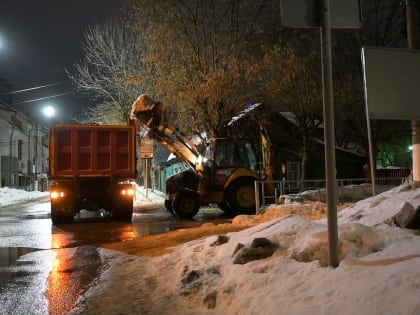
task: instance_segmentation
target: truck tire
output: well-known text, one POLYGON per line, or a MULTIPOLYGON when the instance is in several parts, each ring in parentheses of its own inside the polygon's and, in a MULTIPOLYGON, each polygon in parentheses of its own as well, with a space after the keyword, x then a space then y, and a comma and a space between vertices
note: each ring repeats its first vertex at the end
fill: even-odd
POLYGON ((54 225, 59 224, 72 224, 74 220, 74 215, 70 214, 63 214, 64 211, 59 211, 56 206, 52 205, 51 206, 51 218, 52 222, 54 225))
POLYGON ((178 194, 173 201, 172 207, 177 216, 182 219, 190 219, 195 216, 198 212, 200 205, 197 195, 191 192, 185 192, 178 194))
POLYGON ((131 205, 119 205, 115 206, 111 213, 112 219, 115 221, 131 222, 132 220, 133 206, 131 205))
POLYGON ((254 183, 250 180, 248 181, 241 181, 235 182, 227 189, 226 194, 226 200, 229 207, 234 212, 239 213, 250 214, 255 213, 256 209, 255 204, 255 192, 254 183))

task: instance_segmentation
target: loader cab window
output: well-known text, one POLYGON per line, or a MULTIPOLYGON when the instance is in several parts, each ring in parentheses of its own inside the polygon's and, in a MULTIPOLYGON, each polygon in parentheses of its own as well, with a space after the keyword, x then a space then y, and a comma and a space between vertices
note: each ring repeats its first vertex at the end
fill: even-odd
POLYGON ((220 139, 216 142, 215 151, 215 166, 222 167, 243 167, 255 170, 257 163, 256 155, 253 146, 251 142, 244 140, 240 140, 220 139))
POLYGON ((241 160, 247 161, 246 162, 246 164, 249 169, 256 170, 258 164, 256 154, 254 148, 254 147, 251 142, 248 141, 244 141, 240 148, 239 148, 241 156, 241 160))

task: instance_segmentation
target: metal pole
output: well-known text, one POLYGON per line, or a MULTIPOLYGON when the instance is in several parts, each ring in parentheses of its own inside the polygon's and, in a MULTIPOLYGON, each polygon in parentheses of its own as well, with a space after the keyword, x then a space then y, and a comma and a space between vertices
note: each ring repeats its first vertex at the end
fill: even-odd
MULTIPOLYGON (((369 155, 370 159, 369 160, 371 176, 372 186, 372 196, 376 196, 376 173, 375 175, 376 169, 376 163, 374 159, 373 148, 372 135, 371 128, 369 111, 367 106, 366 104, 366 111, 367 127, 368 135, 369 151, 369 155)), ((367 105, 367 100, 366 99, 366 103, 367 105)))
POLYGON ((149 158, 146 158, 146 164, 145 181, 145 186, 146 194, 146 198, 148 198, 148 194, 149 180, 149 158))
POLYGON ((260 210, 260 205, 259 194, 260 196, 259 189, 259 181, 255 181, 254 183, 255 199, 256 203, 255 204, 256 210, 256 214, 259 214, 260 210))
MULTIPOLYGON (((419 4, 418 1, 412 0, 406 0, 407 36, 409 49, 415 50, 420 48, 420 38, 419 23, 418 8, 419 4)), ((416 187, 420 187, 420 121, 411 121, 412 131, 412 144, 413 148, 412 153, 413 166, 412 173, 413 177, 413 181, 416 187)))
POLYGON ((13 187, 14 185, 14 175, 12 166, 13 162, 13 137, 15 125, 12 122, 12 128, 10 136, 9 151, 9 170, 10 174, 9 179, 10 181, 9 186, 6 181, 6 186, 13 187))
POLYGON ((336 267, 339 265, 338 252, 338 238, 337 209, 336 205, 337 201, 336 165, 335 158, 335 145, 334 122, 333 99, 332 64, 331 41, 330 8, 330 0, 323 0, 321 10, 322 23, 321 27, 322 61, 323 93, 324 132, 325 144, 325 159, 326 181, 327 198, 328 222, 329 266, 336 267))

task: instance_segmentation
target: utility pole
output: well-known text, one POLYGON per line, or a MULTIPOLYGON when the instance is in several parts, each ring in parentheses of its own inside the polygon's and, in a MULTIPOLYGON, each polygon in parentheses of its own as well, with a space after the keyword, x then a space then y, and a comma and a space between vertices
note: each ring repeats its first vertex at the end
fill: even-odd
MULTIPOLYGON (((419 15, 419 0, 406 0, 406 10, 407 30, 408 48, 414 50, 419 49, 420 47, 419 15)), ((420 187, 420 121, 416 120, 417 121, 411 121, 412 135, 412 151, 413 167, 412 171, 414 184, 416 187, 420 187)))

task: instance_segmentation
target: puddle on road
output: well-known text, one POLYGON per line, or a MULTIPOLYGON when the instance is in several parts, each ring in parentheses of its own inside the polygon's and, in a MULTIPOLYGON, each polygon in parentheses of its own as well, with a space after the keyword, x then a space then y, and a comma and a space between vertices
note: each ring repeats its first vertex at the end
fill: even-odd
POLYGON ((14 267, 20 266, 31 265, 33 264, 29 261, 21 262, 16 262, 20 257, 26 254, 39 250, 40 249, 21 247, 15 247, 1 248, 0 246, 0 289, 4 288, 4 285, 18 278, 21 279, 31 274, 31 271, 25 271, 21 269, 16 270, 14 267))
POLYGON ((78 297, 84 293, 92 282, 98 275, 102 266, 101 258, 97 248, 93 246, 83 246, 73 249, 66 249, 58 250, 52 265, 52 269, 48 277, 48 289, 45 294, 49 302, 49 308, 50 314, 65 314, 71 310, 75 303, 78 297))
POLYGON ((38 251, 39 249, 23 247, 11 247, 1 248, 0 246, 0 267, 10 266, 14 264, 20 257, 31 252, 38 251))
MULTIPOLYGON (((20 299, 13 297, 22 292, 29 292, 34 290, 32 286, 37 283, 37 279, 45 274, 48 278, 46 290, 41 287, 42 294, 48 301, 49 314, 65 314, 71 310, 75 303, 78 297, 86 291, 92 282, 99 274, 102 266, 101 258, 96 247, 92 246, 83 246, 75 248, 62 248, 59 246, 55 251, 54 257, 47 255, 46 260, 51 259, 51 265, 45 264, 43 259, 38 258, 26 260, 19 260, 23 255, 43 250, 41 249, 21 247, 0 247, 0 296, 7 297, 7 294, 11 295, 10 300, 12 301, 20 299)), ((10 314, 11 306, 10 303, 5 306, 1 303, 0 308, 0 314, 10 314), (9 312, 3 313, 2 306, 9 312)), ((46 252, 53 252, 49 250, 46 252)))

